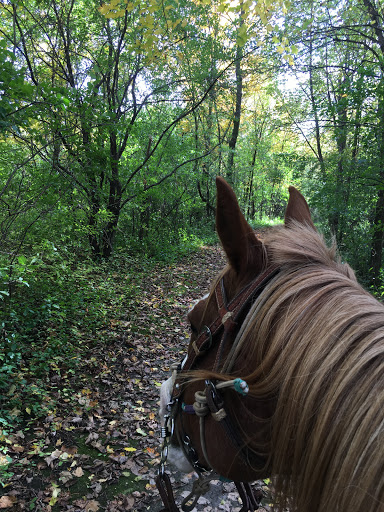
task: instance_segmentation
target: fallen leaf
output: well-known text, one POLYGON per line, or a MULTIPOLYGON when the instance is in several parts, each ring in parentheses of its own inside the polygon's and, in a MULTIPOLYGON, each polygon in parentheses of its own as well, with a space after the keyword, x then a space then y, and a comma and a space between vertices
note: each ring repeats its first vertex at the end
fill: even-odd
POLYGON ((0 453, 0 466, 3 466, 9 464, 12 460, 8 455, 8 457, 0 453))
POLYGON ((77 467, 76 470, 73 471, 73 473, 76 477, 80 477, 84 475, 83 469, 81 467, 77 467))
POLYGON ((133 506, 135 501, 133 497, 125 497, 124 504, 125 509, 130 511, 133 506))
POLYGON ((60 450, 55 450, 48 456, 44 459, 48 466, 50 466, 51 465, 53 461, 58 459, 62 453, 60 450))
POLYGON ((76 446, 72 447, 61 446, 61 451, 68 454, 69 455, 75 455, 77 453, 78 449, 76 446))
POLYGON ((15 453, 20 453, 24 452, 25 447, 18 445, 14 445, 13 444, 12 449, 15 453))
POLYGON ((96 512, 99 510, 99 506, 100 506, 99 502, 95 500, 91 500, 89 501, 88 501, 85 507, 85 511, 88 512, 96 512))
POLYGON ((17 498, 13 496, 5 496, 7 495, 0 497, 0 509, 3 509, 11 507, 17 502, 17 498))
POLYGON ((73 479, 73 474, 69 471, 62 471, 60 474, 59 480, 64 484, 65 484, 68 482, 73 479))
POLYGON ((61 491, 61 489, 55 486, 54 486, 52 490, 52 496, 50 500, 49 501, 49 505, 53 506, 54 505, 56 504, 57 500, 58 497, 61 491))

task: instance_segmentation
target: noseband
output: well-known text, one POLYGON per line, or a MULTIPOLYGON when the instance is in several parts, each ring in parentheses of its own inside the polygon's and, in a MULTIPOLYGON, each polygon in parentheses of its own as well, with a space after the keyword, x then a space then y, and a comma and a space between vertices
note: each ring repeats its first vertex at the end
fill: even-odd
MULTIPOLYGON (((168 413, 164 418, 165 424, 162 428, 163 442, 159 472, 156 483, 165 506, 162 512, 179 512, 174 500, 170 481, 165 469, 170 439, 175 433, 187 459, 199 477, 192 492, 184 501, 182 507, 184 511, 192 510, 200 496, 207 491, 207 481, 220 478, 216 475, 206 477, 207 473, 214 471, 206 453, 204 419, 209 412, 221 427, 230 443, 239 455, 243 463, 249 466, 262 468, 266 461, 260 456, 250 453, 226 412, 220 389, 231 387, 244 396, 249 391, 246 384, 241 378, 217 383, 210 380, 205 380, 205 390, 196 392, 194 405, 183 404, 181 400, 185 386, 179 374, 194 369, 196 362, 218 344, 215 360, 212 371, 219 374, 223 356, 228 341, 239 329, 253 303, 279 271, 278 266, 271 266, 242 289, 232 300, 228 302, 223 278, 217 283, 214 293, 217 302, 218 314, 214 321, 208 326, 204 326, 197 339, 191 343, 186 359, 181 363, 172 367, 172 380, 173 386, 171 399, 167 406, 168 413), (209 469, 202 465, 188 435, 183 430, 182 412, 199 416, 201 447, 209 469), (176 417, 180 415, 179 428, 175 428, 176 417)), ((253 511, 257 509, 261 496, 255 497, 249 483, 235 482, 243 503, 242 512, 253 511)), ((233 344, 225 365, 221 370, 230 371, 234 363, 233 356, 237 349, 233 344)))

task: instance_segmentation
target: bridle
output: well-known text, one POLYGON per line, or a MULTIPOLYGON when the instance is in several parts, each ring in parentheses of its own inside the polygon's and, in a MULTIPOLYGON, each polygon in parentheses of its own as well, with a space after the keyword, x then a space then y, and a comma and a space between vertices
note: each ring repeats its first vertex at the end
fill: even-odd
MULTIPOLYGON (((171 367, 173 384, 171 398, 168 404, 161 433, 163 440, 159 472, 157 477, 156 484, 165 507, 161 512, 179 512, 175 502, 169 477, 165 470, 171 436, 176 435, 187 459, 200 478, 195 482, 194 488, 188 497, 183 501, 182 510, 187 511, 192 510, 200 496, 207 492, 210 480, 219 479, 226 480, 216 474, 212 475, 213 467, 208 458, 205 442, 204 417, 210 414, 224 432, 226 437, 239 455, 241 462, 248 466, 263 468, 266 462, 264 458, 249 451, 226 411, 221 389, 230 387, 242 395, 247 395, 248 385, 241 378, 217 383, 210 380, 205 380, 205 389, 195 393, 195 403, 191 405, 182 404, 181 400, 185 387, 185 383, 179 374, 193 370, 197 361, 211 350, 213 346, 218 344, 214 365, 212 371, 218 373, 222 371, 221 365, 228 341, 236 334, 255 300, 279 271, 278 266, 270 266, 256 278, 245 286, 232 300, 228 302, 223 277, 218 282, 213 292, 216 299, 218 313, 214 321, 208 326, 204 326, 197 338, 190 345, 186 359, 181 363, 171 367), (208 468, 202 465, 188 435, 184 432, 182 413, 195 414, 199 417, 200 431, 200 443, 208 468), (176 418, 180 414, 180 420, 176 429, 176 418)), ((255 496, 248 482, 235 482, 243 503, 242 512, 252 512, 258 509, 261 496, 255 496)), ((225 370, 228 374, 233 367, 236 348, 233 344, 225 362, 225 370)))

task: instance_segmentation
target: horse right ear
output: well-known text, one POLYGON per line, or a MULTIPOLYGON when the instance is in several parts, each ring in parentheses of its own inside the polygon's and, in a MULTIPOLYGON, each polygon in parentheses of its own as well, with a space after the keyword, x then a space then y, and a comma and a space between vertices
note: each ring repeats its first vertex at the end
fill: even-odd
POLYGON ((243 274, 249 271, 260 273, 263 268, 264 258, 264 253, 262 244, 258 239, 250 225, 249 225, 240 209, 236 196, 229 184, 221 177, 216 177, 217 197, 216 220, 216 228, 224 250, 226 254, 231 267, 235 269, 238 274, 243 274))
POLYGON ((290 185, 289 190, 289 199, 285 214, 285 224, 288 228, 293 221, 297 221, 301 224, 307 225, 316 230, 312 220, 310 210, 306 201, 303 195, 294 187, 290 185))

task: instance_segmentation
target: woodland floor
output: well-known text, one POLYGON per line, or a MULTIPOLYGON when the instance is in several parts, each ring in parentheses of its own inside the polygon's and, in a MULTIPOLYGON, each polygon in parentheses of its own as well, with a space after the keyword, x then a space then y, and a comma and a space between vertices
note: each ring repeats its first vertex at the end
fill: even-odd
MULTIPOLYGON (((187 345, 188 328, 185 320, 187 312, 194 300, 206 293, 211 279, 224 265, 224 256, 218 247, 205 247, 176 264, 156 266, 152 272, 138 282, 136 295, 124 304, 123 313, 111 318, 95 338, 94 343, 89 343, 87 356, 76 375, 68 374, 56 376, 62 399, 53 414, 10 436, 8 444, 13 461, 11 469, 13 473, 4 488, 0 488, 0 508, 12 511, 71 512, 122 511, 130 510, 134 512, 159 511, 162 507, 154 482, 159 462, 158 394, 161 382, 168 377, 169 364, 181 359, 187 345)), ((233 485, 213 482, 210 493, 199 500, 196 511, 240 511, 240 505, 233 485)), ((169 467, 178 503, 189 493, 194 476, 174 473, 169 467)), ((116 280, 116 293, 120 293, 124 275, 115 274, 108 277, 116 280)))

